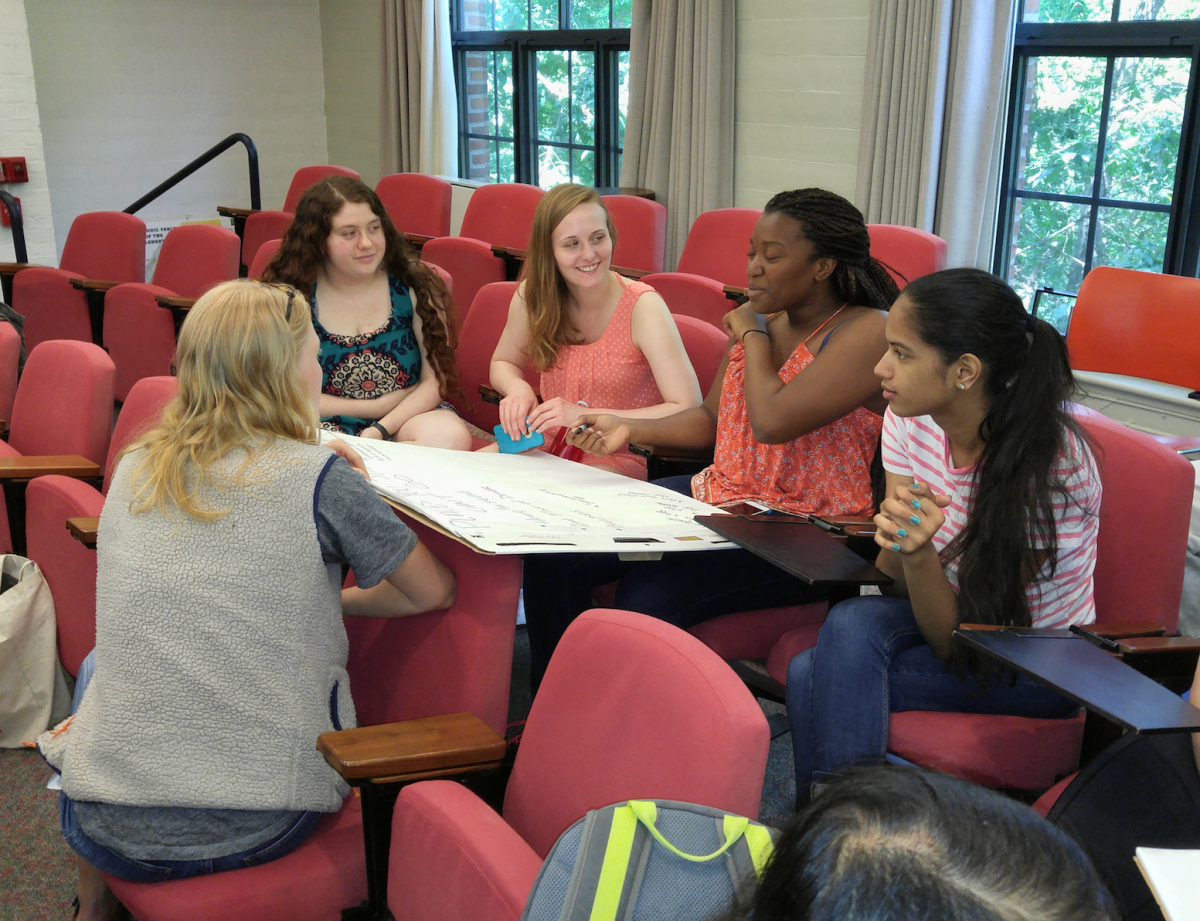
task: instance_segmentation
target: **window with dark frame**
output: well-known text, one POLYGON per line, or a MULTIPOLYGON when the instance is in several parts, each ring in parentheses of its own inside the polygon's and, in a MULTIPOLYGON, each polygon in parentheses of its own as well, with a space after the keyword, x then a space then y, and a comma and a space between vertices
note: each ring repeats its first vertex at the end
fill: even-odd
POLYGON ((1019 7, 994 269, 1031 305, 1036 292, 1042 291, 1040 315, 1064 329, 1073 302, 1061 292, 1073 293, 1092 266, 1104 265, 1196 276, 1200 254, 1200 195, 1194 178, 1200 142, 1200 0, 1027 0, 1019 7))
POLYGON ((451 0, 452 41, 458 94, 460 176, 483 182, 524 182, 548 188, 564 181, 600 187, 618 186, 628 97, 629 42, 632 0, 451 0))

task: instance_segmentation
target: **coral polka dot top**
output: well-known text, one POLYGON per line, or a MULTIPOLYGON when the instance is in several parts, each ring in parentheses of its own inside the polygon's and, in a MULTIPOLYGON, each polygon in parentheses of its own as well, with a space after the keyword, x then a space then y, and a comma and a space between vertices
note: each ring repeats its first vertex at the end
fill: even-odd
MULTIPOLYGON (((560 347, 555 366, 541 374, 540 390, 543 400, 559 397, 571 402, 583 401, 592 409, 622 410, 644 408, 662 403, 663 399, 647 359, 632 341, 631 325, 634 306, 640 295, 655 290, 644 283, 629 281, 617 276, 623 286, 623 292, 605 331, 596 342, 560 347)), ((624 448, 596 461, 626 470, 627 475, 645 477, 645 460, 631 454, 624 448)))
MULTIPOLYGON (((729 364, 722 384, 713 464, 693 477, 691 487, 694 498, 718 507, 752 499, 779 511, 825 515, 863 515, 872 513, 870 466, 877 450, 883 419, 861 406, 826 425, 783 444, 762 444, 753 438, 745 401, 745 348, 740 342, 731 347, 729 364)), ((815 359, 806 344, 819 332, 797 346, 777 374, 787 384, 815 359)))

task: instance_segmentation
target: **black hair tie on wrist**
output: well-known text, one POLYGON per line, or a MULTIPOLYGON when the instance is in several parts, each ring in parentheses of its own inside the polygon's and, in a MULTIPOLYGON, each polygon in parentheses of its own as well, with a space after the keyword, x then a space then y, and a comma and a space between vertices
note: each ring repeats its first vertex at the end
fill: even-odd
POLYGON ((382 436, 384 440, 390 440, 392 436, 391 433, 378 421, 376 421, 371 423, 368 427, 378 430, 382 436))
POLYGON ((750 333, 757 333, 765 335, 769 338, 769 334, 766 330, 756 329, 747 329, 743 334, 741 340, 744 345, 745 336, 750 333))

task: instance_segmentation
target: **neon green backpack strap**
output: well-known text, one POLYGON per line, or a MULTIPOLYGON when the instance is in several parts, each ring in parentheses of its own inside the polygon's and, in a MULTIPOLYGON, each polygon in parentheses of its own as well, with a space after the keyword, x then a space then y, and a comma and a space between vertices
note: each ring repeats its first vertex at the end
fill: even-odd
POLYGON ((590 917, 592 921, 615 921, 628 870, 638 819, 630 803, 614 809, 611 828, 601 867, 595 896, 590 917))
POLYGON ((761 880, 766 865, 773 853, 774 845, 770 830, 765 826, 758 824, 748 824, 744 832, 744 837, 748 846, 756 877, 761 880))

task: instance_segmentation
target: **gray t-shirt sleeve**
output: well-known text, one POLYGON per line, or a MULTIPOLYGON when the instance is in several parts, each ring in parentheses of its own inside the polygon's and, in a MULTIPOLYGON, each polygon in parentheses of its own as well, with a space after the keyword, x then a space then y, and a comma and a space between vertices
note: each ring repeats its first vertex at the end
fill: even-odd
POLYGON ((327 563, 346 564, 353 570, 359 587, 369 588, 379 583, 405 560, 417 543, 417 536, 378 495, 361 475, 353 470, 345 459, 335 456, 326 466, 318 480, 314 497, 314 513, 323 560, 327 563))

